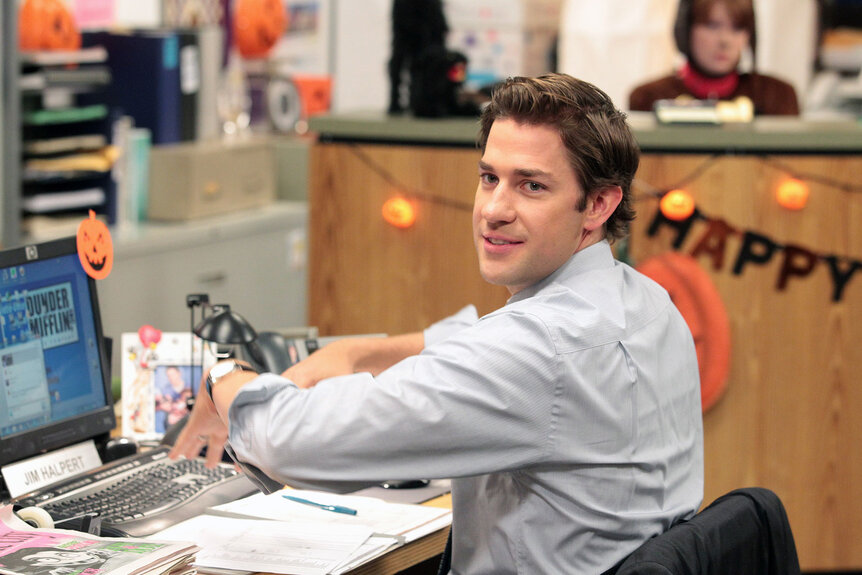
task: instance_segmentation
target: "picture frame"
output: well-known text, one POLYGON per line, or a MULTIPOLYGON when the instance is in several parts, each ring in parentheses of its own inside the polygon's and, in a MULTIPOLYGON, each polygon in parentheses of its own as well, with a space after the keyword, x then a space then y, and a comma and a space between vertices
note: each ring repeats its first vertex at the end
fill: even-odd
POLYGON ((187 332, 162 332, 142 329, 135 333, 123 333, 121 337, 122 362, 121 367, 121 403, 123 435, 140 440, 160 440, 169 428, 181 420, 188 412, 189 400, 197 396, 203 372, 215 363, 216 357, 210 345, 187 332))

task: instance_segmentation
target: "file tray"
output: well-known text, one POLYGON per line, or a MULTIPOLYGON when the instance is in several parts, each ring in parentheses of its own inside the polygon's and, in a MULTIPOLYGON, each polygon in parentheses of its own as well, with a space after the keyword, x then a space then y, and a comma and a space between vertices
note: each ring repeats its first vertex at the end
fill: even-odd
POLYGON ((156 146, 151 150, 148 216, 150 220, 187 220, 234 212, 238 210, 264 206, 275 201, 275 161, 273 147, 268 138, 244 138, 207 141, 184 144, 156 146))

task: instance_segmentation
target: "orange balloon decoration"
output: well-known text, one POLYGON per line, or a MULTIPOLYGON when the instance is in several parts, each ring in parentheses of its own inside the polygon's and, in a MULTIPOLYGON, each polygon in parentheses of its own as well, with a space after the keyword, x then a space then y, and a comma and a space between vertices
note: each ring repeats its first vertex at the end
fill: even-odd
POLYGON ((234 14, 234 24, 233 29, 237 48, 242 56, 248 58, 261 58, 266 56, 287 29, 287 16, 282 0, 238 0, 234 14))
POLYGON ((47 50, 68 51, 80 49, 81 44, 81 36, 74 18, 65 3, 61 0, 25 0, 19 11, 19 46, 21 50, 26 51, 47 50))
POLYGON ((412 203, 401 197, 394 197, 385 202, 382 209, 382 214, 385 221, 391 225, 402 229, 411 227, 415 223, 416 217, 415 209, 412 203))
POLYGON ((694 340, 700 376, 702 412, 709 410, 725 391, 730 364, 731 342, 729 319, 722 299, 710 277, 698 264, 693 257, 675 252, 669 252, 651 258, 637 266, 638 271, 653 279, 665 288, 686 322, 694 340))
POLYGON ((670 220, 679 221, 684 220, 691 216, 694 212, 694 201, 690 194, 684 190, 676 189, 668 192, 661 198, 660 205, 660 209, 663 215, 670 220))
POLYGON ((95 279, 100 280, 108 276, 112 268, 113 260, 113 247, 111 235, 106 225, 95 217, 95 212, 90 210, 88 219, 83 220, 79 225, 77 232, 77 249, 80 261, 86 273, 95 279))
POLYGON ((780 183, 776 191, 776 198, 779 205, 789 210, 801 210, 806 206, 809 194, 809 189, 806 183, 797 179, 791 178, 780 183))

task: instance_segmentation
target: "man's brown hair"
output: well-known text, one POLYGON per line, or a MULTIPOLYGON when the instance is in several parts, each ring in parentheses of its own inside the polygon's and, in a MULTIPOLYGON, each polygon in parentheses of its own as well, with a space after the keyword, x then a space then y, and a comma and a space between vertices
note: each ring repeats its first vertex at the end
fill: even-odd
POLYGON ((557 128, 584 195, 577 208, 584 211, 588 194, 612 186, 619 186, 623 192, 620 204, 605 224, 605 236, 610 242, 627 236, 630 223, 635 217, 631 196, 631 184, 639 162, 639 148, 626 122, 626 115, 617 109, 606 94, 591 84, 564 74, 549 74, 533 78, 519 77, 509 78, 494 91, 490 102, 482 112, 478 142, 480 149, 484 152, 491 127, 495 120, 503 118, 530 125, 551 125, 557 128))

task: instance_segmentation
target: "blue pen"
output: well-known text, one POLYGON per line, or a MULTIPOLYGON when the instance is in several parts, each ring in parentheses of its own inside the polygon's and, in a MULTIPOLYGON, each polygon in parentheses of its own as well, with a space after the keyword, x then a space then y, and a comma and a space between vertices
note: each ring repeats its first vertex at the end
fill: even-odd
POLYGON ((283 498, 296 502, 316 507, 325 510, 350 515, 357 515, 357 510, 345 506, 324 504, 301 498, 289 495, 283 495, 283 498))

